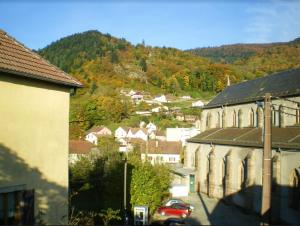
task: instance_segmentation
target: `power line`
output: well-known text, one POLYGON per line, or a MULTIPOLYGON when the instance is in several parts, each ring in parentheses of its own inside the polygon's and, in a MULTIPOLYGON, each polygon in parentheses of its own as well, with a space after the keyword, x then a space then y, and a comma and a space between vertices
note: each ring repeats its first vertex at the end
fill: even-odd
POLYGON ((281 99, 294 103, 298 104, 298 106, 300 106, 300 102, 292 100, 286 99, 288 98, 280 97, 273 97, 276 99, 281 99))

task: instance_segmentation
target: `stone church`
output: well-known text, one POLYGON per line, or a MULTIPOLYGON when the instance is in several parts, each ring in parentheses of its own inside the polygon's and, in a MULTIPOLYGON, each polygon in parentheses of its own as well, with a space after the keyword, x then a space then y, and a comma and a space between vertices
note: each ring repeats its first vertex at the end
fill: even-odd
POLYGON ((264 122, 264 99, 265 93, 271 93, 272 99, 271 104, 272 114, 272 200, 271 217, 274 222, 300 224, 300 69, 294 69, 229 86, 205 106, 201 114, 201 129, 202 133, 188 140, 187 147, 185 151, 185 167, 193 170, 196 180, 194 184, 195 190, 215 198, 221 199, 239 206, 249 211, 260 213, 261 207, 262 183, 263 130, 264 122))

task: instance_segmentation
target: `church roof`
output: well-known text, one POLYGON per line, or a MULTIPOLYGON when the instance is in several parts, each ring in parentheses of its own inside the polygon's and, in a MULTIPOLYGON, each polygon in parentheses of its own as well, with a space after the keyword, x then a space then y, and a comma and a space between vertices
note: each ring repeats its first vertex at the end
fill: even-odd
POLYGON ((74 78, 61 70, 44 59, 36 53, 31 50, 27 48, 22 44, 10 36, 4 31, 0 30, 0 71, 4 72, 18 76, 41 80, 53 83, 74 87, 82 87, 82 84, 74 78))
MULTIPOLYGON (((195 143, 218 144, 223 145, 238 146, 263 148, 262 135, 262 128, 217 128, 205 131, 198 135, 189 139, 188 142, 195 143)), ((300 150, 300 127, 288 127, 284 128, 272 127, 272 148, 293 149, 300 150)))
POLYGON ((265 93, 271 93, 271 96, 276 97, 282 97, 298 95, 300 94, 300 69, 294 69, 292 70, 284 71, 265 76, 260 78, 244 82, 230 86, 225 89, 220 93, 211 101, 206 105, 205 104, 204 108, 211 108, 218 107, 224 105, 231 105, 244 103, 251 102, 264 99, 265 93))

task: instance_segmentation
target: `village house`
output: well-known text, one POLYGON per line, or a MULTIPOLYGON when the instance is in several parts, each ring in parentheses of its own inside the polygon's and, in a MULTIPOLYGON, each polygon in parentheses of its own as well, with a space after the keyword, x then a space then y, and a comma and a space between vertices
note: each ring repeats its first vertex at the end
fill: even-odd
POLYGON ((121 126, 123 127, 118 127, 115 131, 114 135, 117 140, 124 138, 126 138, 128 132, 130 128, 128 127, 121 126))
POLYGON ((33 225, 38 214, 43 213, 42 220, 47 224, 55 225, 62 224, 68 224, 68 180, 69 102, 71 90, 82 86, 80 82, 51 64, 0 29, 0 99, 1 113, 0 122, 1 126, 0 137, 0 224, 7 225, 33 225))
POLYGON ((192 99, 191 96, 187 95, 183 96, 182 95, 181 99, 188 100, 192 99))
POLYGON ((98 150, 97 147, 93 144, 87 141, 83 140, 70 140, 69 143, 69 162, 70 164, 74 164, 77 161, 82 157, 90 157, 94 154, 91 153, 95 153, 99 151, 98 150))
POLYGON ((272 125, 272 195, 271 217, 273 222, 289 224, 298 224, 300 220, 300 129, 300 69, 295 69, 274 74, 234 85, 228 87, 204 107, 201 116, 201 129, 202 133, 188 140, 185 156, 185 168, 192 170, 189 184, 193 189, 207 194, 211 197, 226 200, 246 209, 260 213, 262 189, 263 136, 264 118, 264 97, 266 93, 271 93, 272 125))
POLYGON ((204 103, 200 100, 197 101, 192 103, 192 107, 199 107, 200 108, 204 106, 204 103))
POLYGON ((156 102, 163 103, 167 103, 168 102, 166 96, 164 95, 160 95, 162 96, 158 96, 154 98, 155 103, 156 102))
POLYGON ((143 162, 147 159, 151 164, 172 164, 179 163, 180 161, 180 153, 182 149, 181 144, 181 142, 172 142, 156 140, 149 140, 147 146, 148 144, 148 151, 146 144, 143 145, 141 151, 141 158, 143 162))
POLYGON ((135 92, 135 93, 131 95, 131 98, 134 103, 141 103, 139 102, 143 101, 143 95, 139 92, 135 92))
POLYGON ((180 141, 184 147, 186 144, 186 140, 194 136, 195 136, 200 133, 200 129, 195 128, 191 127, 192 128, 167 128, 166 131, 166 140, 169 141, 180 141))
POLYGON ((150 133, 157 130, 157 127, 154 123, 150 122, 146 125, 146 128, 148 132, 149 133, 150 133))
POLYGON ((166 139, 166 135, 165 132, 160 130, 155 130, 157 131, 152 131, 154 132, 150 134, 149 137, 151 139, 157 140, 166 141, 167 137, 166 139))
POLYGON ((145 141, 148 140, 148 130, 145 128, 130 128, 127 134, 127 139, 135 138, 139 138, 145 141))
POLYGON ((112 134, 111 130, 106 127, 102 126, 96 126, 87 131, 85 139, 86 140, 96 145, 98 144, 98 138, 102 137, 111 136, 112 134))

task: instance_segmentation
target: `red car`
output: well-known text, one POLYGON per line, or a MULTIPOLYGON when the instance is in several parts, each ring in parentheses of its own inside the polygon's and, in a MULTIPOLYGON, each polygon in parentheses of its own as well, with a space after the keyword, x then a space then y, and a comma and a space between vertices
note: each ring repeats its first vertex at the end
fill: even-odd
POLYGON ((167 215, 169 215, 180 216, 184 218, 190 215, 191 214, 191 210, 187 205, 180 203, 175 203, 170 206, 163 206, 158 209, 158 213, 162 215, 162 216, 167 215))

